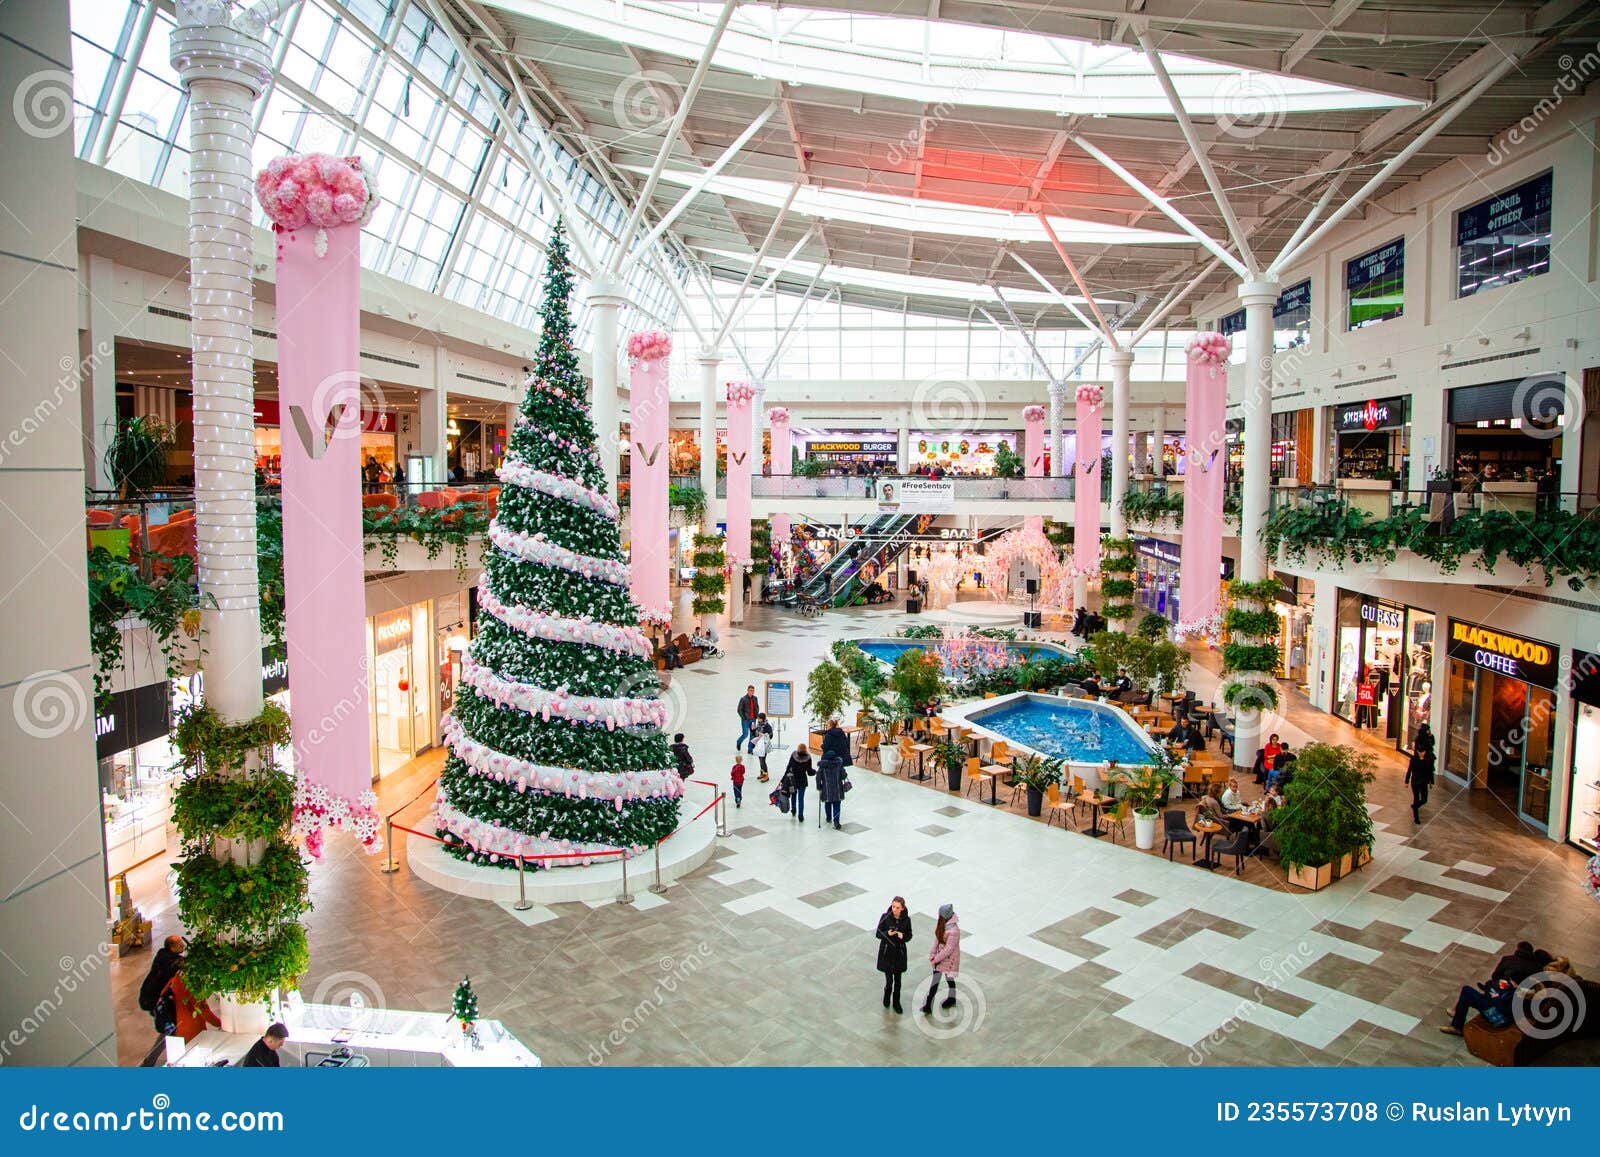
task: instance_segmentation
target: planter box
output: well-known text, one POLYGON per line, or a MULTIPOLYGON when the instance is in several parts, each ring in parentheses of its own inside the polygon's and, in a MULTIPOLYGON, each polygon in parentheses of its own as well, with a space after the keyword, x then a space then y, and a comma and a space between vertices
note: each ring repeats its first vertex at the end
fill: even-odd
POLYGON ((1347 851, 1334 864, 1333 878, 1337 880, 1348 876, 1352 870, 1353 854, 1347 851))
POLYGON ((1529 481, 1497 481, 1483 483, 1483 507, 1488 510, 1501 509, 1511 512, 1534 513, 1538 504, 1537 483, 1529 481))
POLYGON ((1292 885, 1309 890, 1319 890, 1328 886, 1333 881, 1332 864, 1326 864, 1314 867, 1303 867, 1289 870, 1288 882, 1292 885))
POLYGON ((1355 848, 1354 855, 1354 868, 1359 869, 1372 861, 1372 850, 1370 845, 1366 845, 1355 848))
POLYGON ((948 790, 951 792, 960 792, 962 783, 962 768, 947 769, 947 778, 948 790))
POLYGON ((1393 483, 1387 480, 1371 479, 1346 478, 1337 480, 1337 491, 1350 507, 1365 513, 1374 520, 1388 519, 1392 512, 1393 483))

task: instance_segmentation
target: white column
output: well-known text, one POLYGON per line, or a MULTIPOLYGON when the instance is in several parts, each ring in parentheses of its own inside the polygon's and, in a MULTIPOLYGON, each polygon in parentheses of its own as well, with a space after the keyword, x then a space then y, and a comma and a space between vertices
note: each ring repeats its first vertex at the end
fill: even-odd
POLYGON ((1152 425, 1152 472, 1158 481, 1165 477, 1164 458, 1164 443, 1167 419, 1166 405, 1162 403, 1155 407, 1152 425))
POLYGON ((115 264, 110 257, 92 253, 85 258, 88 295, 86 328, 80 335, 79 387, 81 394, 84 463, 87 484, 94 489, 109 489, 112 483, 105 469, 104 456, 116 424, 116 358, 115 351, 116 319, 109 304, 113 301, 115 264))
POLYGON ((897 473, 903 476, 909 472, 910 466, 910 418, 909 411, 903 408, 899 413, 897 455, 897 473))
POLYGON ((1064 478, 1064 446, 1063 415, 1066 398, 1069 386, 1065 381, 1054 380, 1049 383, 1049 441, 1051 461, 1051 477, 1064 478))
POLYGON ((263 40, 226 23, 205 24, 210 5, 178 6, 178 24, 169 37, 170 59, 190 102, 189 251, 198 566, 202 588, 216 603, 204 611, 206 700, 227 721, 254 719, 261 711, 259 592, 256 552, 253 348, 252 109, 271 69, 263 40))
POLYGON ((708 524, 714 522, 713 512, 716 499, 717 462, 716 435, 719 353, 714 348, 702 347, 699 358, 701 374, 699 429, 700 461, 700 484, 706 498, 706 520, 708 524))
MULTIPOLYGON (((1272 311, 1280 290, 1277 281, 1249 281, 1239 286, 1238 295, 1246 310, 1245 361, 1242 407, 1245 431, 1239 577, 1248 582, 1262 581, 1271 573, 1261 535, 1269 512, 1271 486, 1270 465, 1273 334, 1272 311)), ((1249 767, 1260 744, 1261 719, 1259 711, 1240 710, 1236 723, 1235 765, 1249 767)))
POLYGON ((614 496, 616 491, 620 444, 619 433, 618 376, 619 348, 618 324, 620 309, 627 302, 622 284, 608 275, 597 275, 592 282, 588 301, 593 314, 593 325, 591 418, 596 434, 596 443, 602 467, 606 493, 614 496))
POLYGON ((1108 356, 1112 372, 1112 473, 1110 503, 1110 533, 1113 538, 1125 538, 1127 533, 1126 518, 1123 509, 1123 501, 1128 491, 1130 444, 1130 387, 1131 367, 1134 356, 1132 350, 1115 350, 1108 356))
POLYGON ((1331 433, 1330 427, 1332 410, 1329 406, 1317 406, 1313 411, 1313 431, 1311 452, 1311 480, 1313 485, 1324 486, 1331 484, 1331 476, 1332 458, 1330 449, 1331 433))
POLYGON ((419 389, 419 406, 418 451, 431 459, 431 479, 409 479, 410 484, 429 481, 442 485, 448 478, 448 419, 447 406, 448 360, 446 350, 441 346, 436 349, 432 389, 419 389))

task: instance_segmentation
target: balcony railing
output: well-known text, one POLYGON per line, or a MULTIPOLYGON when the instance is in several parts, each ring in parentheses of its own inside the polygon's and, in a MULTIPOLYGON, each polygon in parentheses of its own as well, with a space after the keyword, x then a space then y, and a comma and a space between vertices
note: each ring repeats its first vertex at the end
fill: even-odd
MULTIPOLYGON (((906 480, 923 481, 918 477, 905 478, 895 475, 880 475, 875 477, 833 476, 810 478, 799 476, 760 476, 752 479, 752 496, 764 498, 878 498, 881 484, 898 485, 906 480)), ((1071 500, 1075 491, 1073 478, 1035 478, 1013 479, 985 478, 951 478, 956 499, 989 500, 1071 500)), ((718 478, 718 497, 726 498, 726 479, 718 478)), ((1103 487, 1103 496, 1108 497, 1108 485, 1103 487)))

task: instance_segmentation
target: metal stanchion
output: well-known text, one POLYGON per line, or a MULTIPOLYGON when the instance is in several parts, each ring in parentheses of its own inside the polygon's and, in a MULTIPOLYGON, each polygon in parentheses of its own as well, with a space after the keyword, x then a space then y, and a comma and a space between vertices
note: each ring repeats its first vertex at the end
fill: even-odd
POLYGON ((384 858, 379 869, 383 874, 389 874, 399 871, 398 861, 393 857, 392 817, 385 816, 385 843, 384 858))
POLYGON ((627 868, 628 857, 625 853, 621 856, 622 872, 622 889, 615 901, 620 904, 628 904, 633 902, 634 896, 628 891, 627 868))
POLYGON ((716 821, 716 828, 715 835, 720 838, 726 837, 730 834, 728 829, 726 812, 727 808, 727 796, 724 792, 718 799, 718 806, 714 814, 716 821))
POLYGON ((513 906, 516 911, 528 911, 534 906, 526 895, 525 876, 525 858, 518 854, 517 861, 519 892, 519 898, 513 906))
POLYGON ((654 881, 647 890, 654 894, 664 893, 667 889, 666 885, 662 882, 660 860, 660 840, 654 845, 654 881))

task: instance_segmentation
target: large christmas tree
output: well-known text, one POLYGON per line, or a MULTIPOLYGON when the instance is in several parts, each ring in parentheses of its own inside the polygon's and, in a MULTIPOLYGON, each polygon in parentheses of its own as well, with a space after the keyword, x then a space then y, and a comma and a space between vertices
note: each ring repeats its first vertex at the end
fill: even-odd
POLYGON ((463 664, 462 687, 444 729, 449 748, 435 809, 438 833, 456 855, 476 863, 514 865, 516 855, 530 858, 530 867, 579 865, 584 859, 556 859, 537 865, 536 857, 614 848, 643 850, 675 828, 683 786, 661 725, 665 717, 648 642, 629 592, 613 501, 607 496, 572 335, 572 272, 560 227, 550 241, 537 362, 500 473, 502 487, 479 588, 480 629, 463 664))

